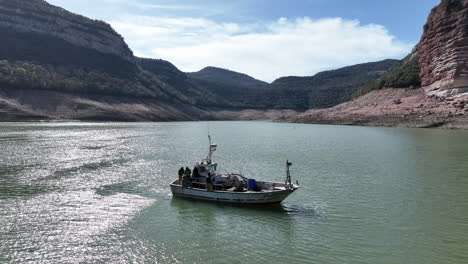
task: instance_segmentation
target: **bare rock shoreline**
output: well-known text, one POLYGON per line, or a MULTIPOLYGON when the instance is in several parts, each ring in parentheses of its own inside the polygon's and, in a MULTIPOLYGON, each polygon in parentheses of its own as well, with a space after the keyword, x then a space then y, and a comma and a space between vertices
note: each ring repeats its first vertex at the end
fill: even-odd
POLYGON ((66 120, 97 121, 168 121, 195 120, 194 117, 203 118, 205 113, 191 106, 175 107, 167 103, 159 102, 155 100, 138 99, 119 96, 78 95, 52 91, 30 90, 0 89, 0 121, 34 121, 43 120, 47 121, 66 120))
POLYGON ((350 125, 423 128, 438 128, 461 129, 468 129, 468 94, 450 98, 440 98, 433 96, 431 97, 427 96, 423 89, 399 89, 390 88, 386 89, 374 91, 349 102, 341 104, 331 108, 325 109, 310 110, 297 116, 292 122, 304 123, 327 124, 350 125))
POLYGON ((59 121, 63 120, 94 121, 136 122, 149 121, 188 121, 211 120, 261 120, 288 121, 300 114, 292 110, 260 110, 248 109, 244 110, 208 109, 201 109, 195 106, 170 102, 164 102, 152 99, 130 98, 123 96, 81 95, 53 91, 5 89, 0 89, 0 122, 31 121, 59 121))

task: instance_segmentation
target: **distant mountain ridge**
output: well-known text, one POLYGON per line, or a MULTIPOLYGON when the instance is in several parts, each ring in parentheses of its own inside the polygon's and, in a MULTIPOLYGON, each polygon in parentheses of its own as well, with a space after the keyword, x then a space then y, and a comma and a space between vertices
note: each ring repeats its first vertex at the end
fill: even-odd
POLYGON ((276 80, 270 84, 255 79, 247 75, 213 67, 208 67, 200 72, 187 74, 194 78, 198 84, 227 101, 234 102, 235 107, 244 108, 275 109, 289 109, 304 110, 312 108, 322 108, 336 105, 351 99, 353 94, 361 87, 381 77, 386 71, 399 64, 399 60, 384 60, 379 62, 365 63, 319 73, 313 76, 307 77, 283 77, 276 80))
POLYGON ((258 80, 246 74, 241 73, 225 69, 209 66, 197 72, 190 72, 186 74, 193 78, 201 79, 206 81, 219 82, 224 83, 228 82, 234 85, 237 85, 241 87, 250 86, 266 85, 269 83, 262 81, 258 80))

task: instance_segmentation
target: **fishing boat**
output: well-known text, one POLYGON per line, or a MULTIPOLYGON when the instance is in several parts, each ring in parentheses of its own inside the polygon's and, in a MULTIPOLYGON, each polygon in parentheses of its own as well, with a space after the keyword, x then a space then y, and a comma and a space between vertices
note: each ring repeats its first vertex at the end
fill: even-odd
POLYGON ((254 179, 245 177, 237 173, 217 173, 217 163, 212 163, 212 154, 217 150, 217 145, 211 143, 211 138, 209 135, 209 151, 207 157, 200 162, 196 163, 192 171, 180 169, 179 173, 179 177, 170 183, 170 186, 173 196, 201 200, 238 204, 271 204, 280 203, 299 188, 298 182, 295 184, 291 182, 290 167, 292 163, 286 160, 286 177, 285 182, 278 182, 258 181, 254 179))

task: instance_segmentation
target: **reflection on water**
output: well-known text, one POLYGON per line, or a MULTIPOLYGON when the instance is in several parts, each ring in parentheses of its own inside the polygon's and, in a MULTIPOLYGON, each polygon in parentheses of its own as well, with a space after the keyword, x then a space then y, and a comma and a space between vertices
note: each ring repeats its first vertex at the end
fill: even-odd
POLYGON ((214 158, 222 171, 240 172, 257 179, 284 181, 284 160, 293 160, 292 174, 301 184, 301 188, 280 205, 243 207, 173 198, 168 185, 180 167, 190 166, 206 154, 206 122, 181 123, 97 123, 7 123, 0 126, 0 263, 208 263, 447 263, 464 263, 468 258, 468 156, 468 132, 459 131, 321 126, 256 122, 214 122, 210 124, 211 132, 220 147, 214 158))
POLYGON ((152 200, 132 195, 119 194, 109 197, 101 197, 90 191, 72 191, 62 193, 56 192, 36 196, 27 200, 20 200, 10 203, 8 207, 4 208, 0 222, 0 232, 2 236, 2 253, 9 259, 19 263, 30 262, 40 262, 44 260, 63 263, 78 262, 85 262, 93 260, 118 259, 119 253, 115 256, 115 252, 109 251, 109 246, 119 241, 107 240, 103 246, 102 237, 106 237, 108 232, 123 226, 137 214, 139 210, 151 204, 152 200))

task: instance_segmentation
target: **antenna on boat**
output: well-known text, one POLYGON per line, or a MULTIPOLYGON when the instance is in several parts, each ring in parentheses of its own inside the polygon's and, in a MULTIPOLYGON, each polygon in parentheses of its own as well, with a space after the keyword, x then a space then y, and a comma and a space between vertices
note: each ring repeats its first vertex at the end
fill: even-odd
POLYGON ((291 179, 290 170, 290 166, 292 166, 292 162, 291 162, 288 160, 287 159, 286 166, 286 180, 285 184, 288 186, 291 186, 291 179))

